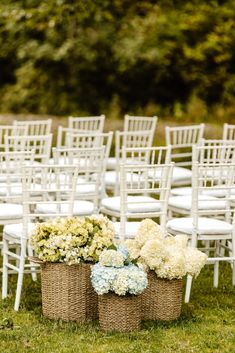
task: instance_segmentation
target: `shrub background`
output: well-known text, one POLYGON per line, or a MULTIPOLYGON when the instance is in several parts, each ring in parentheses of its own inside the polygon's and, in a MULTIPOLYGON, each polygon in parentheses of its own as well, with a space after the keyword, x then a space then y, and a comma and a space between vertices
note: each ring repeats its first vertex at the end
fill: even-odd
POLYGON ((109 111, 115 111, 117 116, 123 112, 153 114, 160 111, 161 115, 173 114, 180 119, 183 111, 198 109, 207 120, 207 111, 216 105, 221 110, 230 108, 234 115, 235 89, 235 4, 233 0, 213 1, 196 0, 192 1, 166 0, 153 1, 149 0, 132 1, 128 0, 40 0, 0 0, 0 112, 51 114, 58 115, 81 114, 98 114, 109 111))

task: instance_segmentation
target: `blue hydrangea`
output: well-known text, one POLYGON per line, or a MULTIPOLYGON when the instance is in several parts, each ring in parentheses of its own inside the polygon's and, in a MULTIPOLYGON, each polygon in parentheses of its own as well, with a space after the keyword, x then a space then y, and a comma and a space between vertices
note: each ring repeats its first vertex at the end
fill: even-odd
POLYGON ((122 245, 119 245, 117 249, 117 251, 122 253, 124 257, 125 260, 129 259, 129 253, 127 249, 122 245))
MULTIPOLYGON (((113 292, 119 295, 131 294, 136 295, 141 294, 147 286, 147 274, 141 269, 135 265, 130 263, 121 267, 108 266, 104 266, 99 263, 94 265, 91 272, 91 281, 94 288, 96 292, 100 295, 110 292, 113 292)), ((128 251, 127 254, 128 257, 128 251)))

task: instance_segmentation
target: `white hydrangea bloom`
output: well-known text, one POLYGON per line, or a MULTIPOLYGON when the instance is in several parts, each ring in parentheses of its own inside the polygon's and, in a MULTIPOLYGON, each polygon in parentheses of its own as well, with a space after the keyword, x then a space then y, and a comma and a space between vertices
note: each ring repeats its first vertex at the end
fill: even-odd
POLYGON ((186 250, 185 248, 186 267, 186 272, 192 276, 193 276, 197 277, 199 274, 204 265, 206 264, 207 260, 207 255, 199 250, 194 248, 188 247, 186 250))
POLYGON ((167 255, 168 255, 164 245, 164 242, 159 239, 153 239, 155 240, 150 240, 145 243, 140 252, 141 257, 145 262, 151 270, 155 270, 157 268, 166 260, 167 255))
POLYGON ((124 244, 124 245, 127 249, 129 253, 130 257, 132 260, 136 260, 140 255, 140 252, 141 248, 137 242, 135 241, 137 240, 131 239, 127 239, 124 244))
POLYGON ((155 270, 155 271, 158 276, 162 278, 173 279, 177 279, 181 278, 186 275, 186 261, 183 249, 176 246, 169 246, 168 248, 167 246, 167 251, 168 255, 164 263, 155 270))
POLYGON ((103 266, 107 266, 120 267, 124 266, 125 257, 124 256, 121 252, 114 250, 104 250, 99 257, 99 263, 103 266))
POLYGON ((143 246, 146 242, 146 241, 156 239, 160 239, 164 238, 164 233, 162 229, 157 223, 150 219, 146 219, 141 222, 138 230, 135 239, 139 246, 143 246))

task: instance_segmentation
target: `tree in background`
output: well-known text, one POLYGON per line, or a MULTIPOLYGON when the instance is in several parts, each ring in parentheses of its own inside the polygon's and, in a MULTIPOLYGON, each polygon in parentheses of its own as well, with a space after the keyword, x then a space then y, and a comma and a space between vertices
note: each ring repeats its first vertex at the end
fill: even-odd
POLYGON ((231 105, 235 102, 235 5, 234 0, 222 1, 184 1, 162 0, 158 1, 104 0, 77 0, 73 1, 65 0, 2 0, 0 4, 0 111, 47 113, 62 115, 82 113, 95 114, 105 111, 110 102, 117 99, 123 111, 133 111, 152 102, 163 107, 173 107, 177 101, 185 105, 192 95, 196 95, 210 106, 216 103, 231 105))

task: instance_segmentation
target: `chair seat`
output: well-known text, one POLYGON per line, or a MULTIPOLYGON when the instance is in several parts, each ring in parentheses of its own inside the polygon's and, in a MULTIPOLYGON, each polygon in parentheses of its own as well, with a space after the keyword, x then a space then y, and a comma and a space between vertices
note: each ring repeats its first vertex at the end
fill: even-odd
POLYGON ((183 183, 191 183, 192 173, 192 171, 186 168, 176 166, 173 168, 172 183, 172 184, 183 183))
MULTIPOLYGON (((4 226, 4 234, 5 234, 12 237, 17 238, 21 238, 23 234, 23 224, 21 223, 17 223, 15 224, 11 224, 4 226)), ((30 236, 30 235, 33 230, 35 226, 35 223, 29 223, 28 226, 28 236, 30 236)))
MULTIPOLYGON (((89 201, 81 200, 76 200, 74 203, 73 215, 76 216, 80 216, 89 215, 95 212, 95 207, 93 203, 89 201)), ((42 204, 38 203, 36 208, 36 212, 44 214, 52 214, 57 213, 57 208, 55 204, 49 204, 51 203, 46 204, 42 204)), ((68 213, 68 204, 62 204, 61 207, 61 213, 65 213, 64 214, 68 213)))
MULTIPOLYGON (((140 222, 126 222, 125 225, 125 238, 135 238, 136 235, 139 227, 140 226, 140 222)), ((113 224, 114 226, 115 236, 119 238, 120 232, 120 222, 114 222, 113 224)))
POLYGON ((172 188, 171 191, 171 195, 174 196, 182 196, 191 195, 192 193, 192 188, 190 187, 180 187, 176 188, 172 188))
MULTIPOLYGON (((173 184, 191 184, 192 172, 192 171, 186 168, 176 166, 176 167, 173 168, 172 183, 173 184)), ((159 171, 158 173, 157 167, 154 171, 152 170, 151 169, 148 173, 149 177, 157 181, 160 180, 161 176, 161 172, 159 171)))
POLYGON ((55 158, 50 158, 49 160, 49 164, 53 165, 54 164, 63 166, 64 165, 71 165, 71 164, 75 166, 79 163, 79 166, 84 167, 87 163, 86 159, 81 158, 79 159, 75 157, 74 158, 64 157, 60 157, 59 156, 58 161, 57 163, 55 158))
MULTIPOLYGON (((9 189, 6 183, 0 183, 0 196, 3 197, 12 196, 16 196, 18 197, 22 195, 22 184, 18 183, 17 183, 14 185, 13 183, 9 189)), ((32 193, 35 195, 39 195, 41 194, 41 190, 42 188, 40 184, 32 184, 31 187, 32 193)))
MULTIPOLYGON (((107 170, 115 170, 117 166, 117 161, 116 157, 109 157, 107 160, 107 164, 106 166, 107 170)), ((134 160, 131 158, 127 158, 126 161, 127 164, 142 164, 146 162, 143 161, 134 160)))
POLYGON ((4 203, 0 204, 0 221, 3 220, 10 220, 19 219, 23 217, 23 209, 22 205, 10 203, 4 203))
MULTIPOLYGON (((207 195, 199 195, 198 209, 203 210, 221 210, 226 208, 226 202, 215 197, 207 195)), ((180 209, 182 209, 190 211, 192 207, 192 196, 190 195, 187 195, 183 196, 173 196, 169 198, 169 202, 168 205, 175 208, 180 209)))
POLYGON ((6 196, 10 194, 12 196, 18 196, 22 195, 22 186, 20 184, 12 185, 11 185, 9 189, 7 185, 8 184, 2 183, 0 185, 0 196, 6 196))
MULTIPOLYGON (((231 233, 233 229, 232 225, 226 222, 219 220, 213 218, 199 217, 198 222, 198 234, 212 235, 217 234, 229 234, 231 233)), ((194 231, 193 218, 189 217, 184 217, 182 218, 174 218, 168 221, 166 226, 168 231, 171 232, 171 230, 175 232, 184 233, 191 235, 194 231)))
MULTIPOLYGON (((106 171, 104 175, 105 185, 107 188, 112 187, 112 188, 115 187, 116 183, 119 183, 120 181, 120 173, 118 173, 115 171, 106 171)), ((138 183, 140 179, 140 177, 136 174, 128 174, 127 172, 127 182, 138 183)))
MULTIPOLYGON (((127 200, 128 204, 128 212, 131 213, 139 213, 156 212, 160 211, 161 207, 160 203, 155 199, 151 197, 145 196, 128 196, 127 200)), ((118 196, 114 196, 116 197, 111 197, 102 199, 101 203, 101 207, 103 207, 107 209, 108 210, 113 211, 120 212, 120 197, 118 196)))
MULTIPOLYGON (((192 188, 190 187, 178 187, 180 188, 175 188, 171 189, 171 195, 174 196, 180 196, 191 195, 192 193, 192 188)), ((210 190, 206 190, 201 194, 206 195, 207 195, 215 197, 220 198, 225 196, 225 193, 223 189, 222 190, 220 186, 217 187, 219 188, 215 187, 210 190)), ((232 189, 231 192, 232 196, 233 195, 235 194, 235 189, 232 189)))

